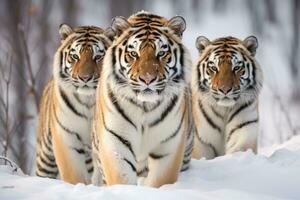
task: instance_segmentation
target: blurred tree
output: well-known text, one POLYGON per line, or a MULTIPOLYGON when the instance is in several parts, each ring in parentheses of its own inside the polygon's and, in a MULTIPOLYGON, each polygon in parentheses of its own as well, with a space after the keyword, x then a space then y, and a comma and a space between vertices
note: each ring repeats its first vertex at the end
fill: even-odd
POLYGON ((51 30, 50 32, 52 26, 49 13, 52 9, 53 5, 53 1, 41 1, 39 5, 31 4, 30 17, 34 17, 35 21, 34 21, 40 31, 36 31, 37 37, 36 37, 34 46, 38 49, 38 55, 36 55, 36 61, 37 61, 36 65, 38 66, 36 70, 37 72, 35 76, 36 78, 36 84, 38 95, 38 101, 39 101, 44 87, 47 82, 52 71, 52 64, 51 66, 53 56, 50 55, 54 53, 54 49, 52 46, 52 42, 51 30))
MULTIPOLYGON (((14 133, 9 137, 4 137, 5 132, 1 132, 1 140, 9 139, 11 141, 0 141, 8 144, 8 156, 14 160, 21 168, 26 173, 30 173, 32 169, 35 149, 35 143, 31 138, 36 138, 35 133, 35 128, 36 120, 32 121, 33 119, 37 119, 39 101, 44 87, 52 72, 53 55, 57 46, 53 45, 54 42, 59 43, 58 34, 58 23, 66 22, 73 26, 77 25, 78 11, 78 1, 68 0, 61 1, 56 5, 57 13, 61 12, 63 20, 59 20, 55 23, 52 22, 50 14, 55 2, 49 1, 15 0, 17 1, 3 0, 1 4, 0 22, 2 27, 6 27, 5 29, 1 29, 0 33, 2 37, 7 43, 8 49, 1 48, 1 53, 8 52, 10 57, 12 57, 12 72, 11 87, 15 90, 9 95, 13 96, 8 104, 12 107, 11 112, 10 124, 14 126, 14 133), (56 35, 52 36, 51 31, 54 25, 56 35), (55 42, 52 38, 56 38, 55 42)), ((3 65, 3 69, 7 72, 10 65, 3 65)), ((0 130, 5 130, 6 127, 0 127, 0 130)), ((0 77, 1 81, 4 78, 0 77)), ((0 114, 3 115, 2 110, 0 114)))
POLYGON ((19 124, 18 127, 18 131, 13 135, 16 136, 10 139, 14 140, 9 143, 15 143, 17 147, 14 155, 12 155, 18 164, 24 171, 28 170, 26 165, 27 155, 27 148, 25 143, 26 137, 27 123, 24 122, 27 111, 27 98, 28 92, 26 87, 27 81, 25 76, 26 72, 25 67, 25 56, 23 50, 19 47, 23 47, 20 29, 25 29, 26 19, 27 19, 25 10, 29 5, 28 1, 24 1, 20 0, 12 1, 7 0, 1 3, 5 10, 6 17, 1 20, 5 29, 2 29, 3 33, 7 39, 7 43, 9 44, 10 52, 9 52, 13 59, 12 84, 15 89, 15 97, 13 100, 12 105, 14 105, 14 121, 19 124))
POLYGON ((115 17, 116 16, 124 16, 126 18, 130 16, 130 15, 134 13, 134 3, 138 1, 132 0, 127 0, 125 4, 124 1, 125 0, 108 0, 109 2, 110 15, 109 18, 111 19, 115 17))
POLYGON ((292 11, 292 23, 293 33, 292 31, 293 36, 291 48, 291 59, 290 57, 291 64, 290 62, 291 69, 291 73, 293 80, 293 84, 294 88, 293 97, 294 100, 299 103, 300 101, 300 74, 299 70, 300 66, 299 61, 300 63, 300 51, 299 47, 300 37, 300 1, 298 0, 293 0, 292 11))
POLYGON ((79 1, 77 0, 63 0, 58 2, 60 6, 63 17, 62 18, 62 22, 60 23, 66 23, 72 25, 70 26, 75 26, 77 22, 77 20, 80 16, 79 7, 79 1))
POLYGON ((267 17, 268 21, 274 24, 277 23, 277 16, 278 18, 276 11, 277 6, 276 5, 276 1, 272 0, 265 0, 264 3, 265 1, 265 5, 267 17))
POLYGON ((228 2, 229 1, 223 0, 214 0, 214 4, 213 9, 216 11, 222 13, 220 12, 225 12, 227 8, 228 2))
POLYGON ((250 17, 252 25, 253 32, 258 35, 263 35, 264 21, 264 5, 262 1, 259 1, 247 0, 246 4, 248 8, 250 15, 250 17))

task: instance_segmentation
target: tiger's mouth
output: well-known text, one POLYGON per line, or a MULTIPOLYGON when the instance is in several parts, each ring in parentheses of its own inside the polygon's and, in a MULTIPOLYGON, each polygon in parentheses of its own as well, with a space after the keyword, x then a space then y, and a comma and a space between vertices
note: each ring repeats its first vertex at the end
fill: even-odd
POLYGON ((84 95, 94 95, 96 92, 97 86, 90 86, 86 84, 82 86, 75 86, 77 94, 78 93, 84 95))
POLYGON ((230 107, 235 105, 237 101, 233 98, 223 97, 225 98, 219 99, 217 101, 217 105, 225 107, 230 107))
POLYGON ((161 90, 155 89, 155 90, 148 88, 146 88, 146 89, 138 91, 134 91, 136 92, 136 95, 137 99, 143 102, 155 102, 160 99, 162 98, 161 95, 161 94, 163 90, 161 90))
POLYGON ((238 96, 233 96, 235 97, 230 96, 226 96, 220 97, 213 96, 217 104, 217 105, 225 107, 230 107, 235 105, 240 97, 238 96))

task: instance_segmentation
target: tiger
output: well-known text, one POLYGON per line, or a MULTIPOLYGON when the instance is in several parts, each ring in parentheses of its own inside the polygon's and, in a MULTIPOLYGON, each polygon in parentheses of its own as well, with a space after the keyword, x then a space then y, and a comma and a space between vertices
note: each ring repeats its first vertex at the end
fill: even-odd
POLYGON ((114 17, 111 27, 117 35, 115 40, 108 50, 104 59, 103 68, 98 86, 95 109, 93 139, 93 147, 96 163, 92 181, 95 185, 102 184, 108 185, 125 184, 142 185, 156 187, 176 181, 180 170, 184 170, 188 168, 191 157, 193 142, 191 111, 191 101, 188 83, 188 79, 192 66, 189 52, 182 43, 182 35, 186 27, 185 19, 179 15, 168 19, 149 12, 142 11, 132 15, 127 19, 123 17, 114 17))
POLYGON ((80 26, 73 28, 66 24, 62 24, 59 29, 59 33, 61 38, 61 44, 55 54, 53 68, 53 76, 44 89, 41 100, 38 124, 36 155, 36 175, 41 177, 58 178, 58 174, 62 180, 71 183, 90 183, 93 170, 92 156, 91 151, 91 133, 93 113, 95 103, 96 91, 102 68, 104 55, 111 44, 115 34, 111 28, 103 29, 93 26, 80 26))
POLYGON ((249 149, 256 153, 257 151, 258 125, 258 97, 263 84, 263 75, 262 70, 255 57, 258 44, 258 39, 254 36, 250 36, 242 40, 232 37, 225 37, 216 39, 211 41, 204 36, 199 36, 196 40, 196 46, 199 52, 199 57, 197 62, 192 71, 191 87, 192 93, 192 102, 193 116, 195 128, 195 135, 193 157, 197 159, 204 157, 208 159, 212 159, 218 156, 229 154, 240 151, 245 151, 249 149))

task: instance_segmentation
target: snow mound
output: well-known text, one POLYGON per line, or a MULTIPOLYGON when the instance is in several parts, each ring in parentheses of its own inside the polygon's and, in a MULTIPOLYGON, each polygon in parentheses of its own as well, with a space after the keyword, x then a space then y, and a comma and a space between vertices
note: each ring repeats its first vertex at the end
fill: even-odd
POLYGON ((32 200, 45 199, 65 200, 72 199, 72 200, 83 199, 95 200, 103 199, 107 200, 136 199, 150 200, 155 199, 167 199, 178 200, 182 199, 197 200, 241 200, 269 200, 298 199, 300 198, 300 136, 296 136, 284 144, 267 149, 261 149, 259 155, 254 155, 251 151, 224 156, 211 160, 192 160, 191 167, 188 171, 181 173, 179 179, 175 184, 163 186, 159 189, 137 186, 119 185, 108 187, 98 187, 91 185, 86 185, 80 184, 74 185, 66 183, 60 180, 56 180, 44 178, 25 176, 20 173, 12 173, 8 166, 0 166, 0 199, 5 200, 28 199, 32 200))

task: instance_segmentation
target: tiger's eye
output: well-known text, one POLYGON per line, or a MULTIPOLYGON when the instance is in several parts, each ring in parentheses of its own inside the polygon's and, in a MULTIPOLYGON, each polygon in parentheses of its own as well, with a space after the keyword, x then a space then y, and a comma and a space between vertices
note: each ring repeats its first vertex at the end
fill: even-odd
POLYGON ((217 67, 215 66, 214 62, 210 61, 208 63, 208 67, 211 71, 216 72, 218 71, 217 67))
POLYGON ((239 71, 241 68, 241 66, 236 66, 232 69, 235 71, 239 71))
POLYGON ((135 57, 139 57, 138 56, 137 52, 133 51, 131 51, 130 54, 131 56, 137 58, 135 57))
POLYGON ((165 54, 165 52, 163 51, 159 51, 157 55, 160 57, 164 56, 165 54))
POLYGON ((75 54, 71 55, 71 57, 75 60, 79 60, 79 56, 75 54))
POLYGON ((217 70, 218 70, 216 66, 211 66, 210 69, 215 72, 217 72, 217 70))
POLYGON ((95 58, 95 60, 99 60, 103 57, 100 55, 96 55, 95 58))

